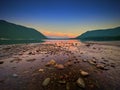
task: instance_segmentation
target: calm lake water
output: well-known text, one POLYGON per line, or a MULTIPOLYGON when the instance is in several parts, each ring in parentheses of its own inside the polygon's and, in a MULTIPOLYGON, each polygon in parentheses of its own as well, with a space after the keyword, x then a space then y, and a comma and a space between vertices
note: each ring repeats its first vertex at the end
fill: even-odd
POLYGON ((54 39, 50 40, 52 39, 47 39, 43 40, 0 40, 0 45, 4 45, 17 44, 23 44, 36 43, 44 43, 42 42, 47 43, 45 42, 49 43, 47 42, 52 43, 59 41, 58 42, 62 41, 65 42, 72 41, 70 42, 74 41, 73 42, 75 41, 85 43, 92 43, 96 44, 94 43, 100 44, 111 45, 115 45, 120 46, 120 41, 83 41, 70 39, 60 40, 61 39, 56 40, 58 39, 52 40, 54 39))
POLYGON ((45 41, 43 40, 0 40, 0 45, 4 45, 13 44, 21 44, 34 43, 40 43, 45 41))

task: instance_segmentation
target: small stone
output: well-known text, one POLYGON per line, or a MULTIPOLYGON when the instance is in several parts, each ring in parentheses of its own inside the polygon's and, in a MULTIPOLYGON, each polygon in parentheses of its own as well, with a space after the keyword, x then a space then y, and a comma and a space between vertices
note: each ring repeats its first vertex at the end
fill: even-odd
POLYGON ((90 59, 88 62, 93 65, 95 65, 97 64, 92 61, 90 59))
POLYGON ((50 82, 50 78, 46 78, 43 82, 42 84, 43 86, 47 86, 50 82))
POLYGON ((61 84, 65 84, 67 82, 64 80, 62 81, 57 81, 61 84))
POLYGON ((33 53, 31 52, 28 53, 29 55, 33 53))
POLYGON ((96 63, 96 60, 94 59, 92 59, 92 62, 96 63))
POLYGON ((5 80, 4 79, 0 79, 0 83, 4 83, 5 80))
POLYGON ((19 55, 23 55, 23 53, 19 53, 19 55))
POLYGON ((50 66, 51 64, 49 62, 44 66, 50 66))
POLYGON ((72 63, 69 61, 65 63, 65 66, 72 66, 72 63))
POLYGON ((57 64, 54 66, 58 69, 64 69, 64 65, 60 64, 57 64))
POLYGON ((96 49, 94 46, 93 49, 96 49))
POLYGON ((81 60, 84 62, 87 62, 87 60, 85 59, 81 60))
POLYGON ((56 61, 54 60, 50 60, 46 65, 46 66, 55 65, 56 63, 56 61))
POLYGON ((68 82, 66 85, 66 90, 70 90, 70 84, 68 82))
POLYGON ((90 47, 90 44, 86 44, 87 47, 90 47))
POLYGON ((109 66, 114 67, 116 66, 112 64, 109 66))
POLYGON ((33 59, 29 59, 25 61, 32 62, 36 60, 35 58, 34 58, 33 59))
POLYGON ((0 60, 0 64, 3 64, 5 62, 1 61, 0 60))
POLYGON ((18 77, 18 75, 16 74, 11 75, 14 77, 18 77))
POLYGON ((89 73, 82 70, 80 70, 80 74, 83 76, 88 76, 89 74, 89 73))
POLYGON ((83 54, 83 52, 79 53, 82 54, 83 54))
POLYGON ((104 68, 105 66, 101 64, 98 64, 96 67, 100 69, 104 70, 104 68))
POLYGON ((29 73, 29 71, 25 71, 23 72, 24 74, 29 73))
POLYGON ((44 72, 44 69, 39 69, 40 72, 44 72))
POLYGON ((105 62, 107 62, 109 61, 104 59, 105 62))
POLYGON ((50 62, 48 62, 52 65, 55 65, 56 63, 56 61, 54 60, 50 60, 50 62))
POLYGON ((84 88, 85 88, 85 83, 83 79, 82 78, 78 78, 78 80, 76 82, 79 87, 84 88))
POLYGON ((104 67, 104 70, 109 70, 109 68, 108 67, 104 67))

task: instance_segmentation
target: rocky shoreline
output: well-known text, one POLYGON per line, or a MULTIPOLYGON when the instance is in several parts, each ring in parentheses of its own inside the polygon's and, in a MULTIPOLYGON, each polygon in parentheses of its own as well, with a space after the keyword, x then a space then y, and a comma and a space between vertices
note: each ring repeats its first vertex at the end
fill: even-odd
POLYGON ((119 90, 120 86, 119 84, 120 82, 120 77, 119 79, 120 71, 120 47, 113 45, 106 45, 97 43, 83 43, 77 40, 58 40, 60 41, 54 40, 49 40, 48 41, 41 43, 33 44, 29 44, 7 45, 0 45, 0 89, 3 90, 56 90, 119 90))

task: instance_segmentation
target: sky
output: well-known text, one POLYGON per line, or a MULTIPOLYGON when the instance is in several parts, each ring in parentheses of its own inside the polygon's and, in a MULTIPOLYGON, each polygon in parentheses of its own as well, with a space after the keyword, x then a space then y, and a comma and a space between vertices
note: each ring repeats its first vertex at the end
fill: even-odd
POLYGON ((39 31, 45 35, 49 37, 75 37, 82 34, 83 33, 90 30, 104 29, 108 28, 112 28, 120 26, 120 0, 0 0, 0 18, 1 20, 5 20, 11 22, 29 27, 35 28, 35 29, 39 31))

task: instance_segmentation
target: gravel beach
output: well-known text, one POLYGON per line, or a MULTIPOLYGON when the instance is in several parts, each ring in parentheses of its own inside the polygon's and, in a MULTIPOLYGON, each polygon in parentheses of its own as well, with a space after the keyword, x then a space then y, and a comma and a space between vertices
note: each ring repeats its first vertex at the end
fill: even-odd
POLYGON ((83 43, 78 40, 46 40, 46 41, 42 43, 24 44, 2 45, 0 45, 0 90, 119 90, 120 88, 120 42, 104 43, 103 42, 99 43, 87 42, 83 43))

